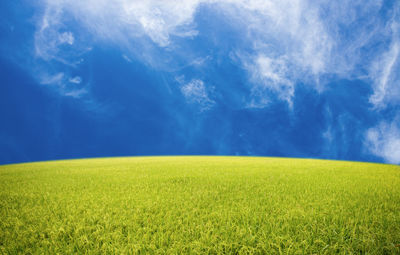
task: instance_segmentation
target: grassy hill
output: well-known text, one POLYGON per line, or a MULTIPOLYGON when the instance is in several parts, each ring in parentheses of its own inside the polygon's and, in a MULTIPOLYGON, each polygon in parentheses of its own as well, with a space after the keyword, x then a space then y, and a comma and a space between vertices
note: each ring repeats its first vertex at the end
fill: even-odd
POLYGON ((400 167, 393 165, 300 159, 240 157, 135 157, 74 160, 32 163, 0 166, 0 253, 84 253, 97 254, 102 253, 117 254, 148 253, 152 254, 177 253, 312 254, 353 254, 400 254, 400 167))

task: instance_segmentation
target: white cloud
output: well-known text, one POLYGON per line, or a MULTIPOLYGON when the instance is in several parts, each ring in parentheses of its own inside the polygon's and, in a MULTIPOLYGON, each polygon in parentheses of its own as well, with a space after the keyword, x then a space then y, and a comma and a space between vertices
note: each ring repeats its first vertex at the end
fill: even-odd
MULTIPOLYGON (((391 98, 393 102, 400 99, 399 78, 393 76, 400 67, 392 68, 391 62, 395 58, 399 58, 396 44, 392 43, 392 50, 388 53, 380 54, 386 42, 394 39, 393 33, 387 32, 387 21, 383 20, 381 12, 382 1, 372 1, 368 2, 357 0, 330 1, 284 0, 251 0, 247 1, 231 1, 236 8, 229 8, 230 16, 238 24, 244 28, 244 35, 253 51, 238 49, 237 54, 251 77, 263 77, 265 70, 259 66, 259 55, 271 59, 267 65, 272 70, 287 70, 279 74, 279 78, 286 81, 271 83, 271 78, 265 79, 253 80, 254 86, 250 89, 259 91, 260 84, 270 88, 272 84, 280 84, 285 88, 291 88, 281 90, 275 89, 281 99, 286 101, 290 104, 295 86, 299 82, 313 86, 317 91, 323 91, 325 86, 324 77, 333 75, 342 79, 362 79, 370 83, 372 78, 376 94, 370 100, 375 104, 380 101, 385 102, 391 98), (386 84, 385 72, 391 77, 386 84), (375 59, 377 68, 370 68, 375 59), (384 68, 392 70, 387 73, 384 68), (367 69, 370 73, 364 74, 367 69), (387 95, 382 99, 383 94, 387 95), (394 101, 394 91, 396 96, 394 101)), ((392 16, 395 21, 400 9, 398 3, 393 9, 392 16)))
POLYGON ((45 6, 43 17, 38 21, 36 30, 34 35, 35 57, 44 60, 48 62, 55 61, 64 65, 68 68, 75 67, 83 62, 83 55, 91 50, 89 46, 82 42, 82 40, 78 41, 72 31, 65 31, 66 26, 63 19, 64 10, 60 7, 56 6, 45 6))
POLYGON ((200 106, 201 111, 209 110, 210 109, 214 106, 215 102, 211 99, 210 99, 206 88, 203 81, 198 79, 194 79, 189 82, 181 86, 181 92, 189 103, 196 104, 200 106))
POLYGON ((82 78, 78 76, 77 76, 73 78, 69 78, 69 81, 70 83, 79 84, 82 82, 82 78))
MULTIPOLYGON (((57 62, 57 66, 64 65, 63 67, 58 67, 60 71, 72 73, 74 68, 78 68, 87 53, 91 51, 93 45, 100 42, 111 44, 126 52, 124 60, 135 58, 153 67, 159 66, 170 67, 171 63, 155 52, 156 46, 169 50, 173 38, 192 37, 197 35, 193 21, 195 11, 201 0, 180 1, 176 0, 161 1, 157 0, 144 1, 118 0, 43 0, 38 2, 43 14, 38 20, 34 40, 36 57, 49 62, 57 62), (71 19, 75 25, 70 25, 71 19), (154 45, 148 43, 153 40, 154 45)), ((54 64, 49 67, 44 65, 45 69, 54 69, 54 64)))
POLYGON ((235 52, 243 66, 249 73, 252 83, 251 89, 253 96, 251 106, 260 107, 266 106, 270 102, 267 98, 271 96, 271 90, 282 100, 287 102, 290 108, 292 107, 296 83, 300 81, 307 82, 318 85, 319 76, 327 72, 333 46, 335 41, 326 30, 325 26, 319 15, 319 6, 302 0, 280 0, 261 1, 253 0, 251 1, 232 1, 233 7, 228 9, 235 23, 241 24, 246 32, 244 38, 251 46, 251 51, 239 49, 235 52))
POLYGON ((73 45, 75 39, 74 38, 73 34, 70 32, 64 32, 60 34, 59 35, 58 39, 60 44, 66 44, 64 43, 71 45, 73 45))
MULTIPOLYGON (((81 63, 82 56, 91 49, 92 44, 98 41, 105 41, 116 45, 128 54, 122 56, 128 61, 136 58, 155 68, 170 68, 177 56, 184 65, 202 66, 210 57, 182 52, 175 38, 192 38, 198 35, 195 19, 198 8, 203 5, 217 9, 223 18, 242 36, 235 39, 243 42, 232 51, 238 56, 238 62, 249 74, 251 81, 249 88, 253 97, 249 99, 249 105, 260 107, 267 106, 271 91, 291 107, 297 83, 309 84, 319 91, 324 89, 323 75, 335 75, 340 78, 361 79, 373 83, 374 91, 371 101, 375 106, 385 105, 387 100, 394 101, 400 97, 399 83, 400 79, 397 74, 400 43, 397 23, 393 21, 391 29, 381 18, 380 11, 383 1, 344 0, 339 2, 324 0, 320 1, 300 0, 152 0, 145 1, 137 0, 42 0, 43 15, 38 22, 35 37, 36 56, 48 61, 57 61, 74 68, 81 63), (76 23, 77 30, 66 31, 66 21, 72 17, 76 23), (389 37, 393 42, 387 51, 382 50, 382 45, 389 37), (347 29, 353 33, 343 33, 342 28, 347 29), (357 70, 368 70, 364 74, 357 70), (151 40, 155 45, 148 44, 151 40)), ((398 12, 400 4, 396 4, 392 15, 394 21, 398 12)))
POLYGON ((82 26, 96 36, 113 41, 121 41, 133 39, 138 36, 145 34, 160 46, 164 47, 170 44, 170 37, 175 35, 178 36, 193 36, 197 33, 190 25, 192 21, 194 13, 201 0, 190 0, 186 1, 172 0, 167 1, 155 0, 144 1, 112 0, 88 0, 84 1, 74 0, 46 0, 44 4, 46 11, 42 19, 40 30, 43 31, 61 23, 65 14, 70 14, 78 20, 82 26))
POLYGON ((132 59, 127 56, 128 55, 123 54, 122 56, 124 60, 130 63, 132 63, 132 59))
POLYGON ((326 71, 326 64, 330 56, 333 40, 327 32, 323 22, 319 17, 319 6, 304 0, 274 0, 266 1, 252 0, 248 5, 247 1, 240 1, 239 8, 236 12, 236 16, 240 12, 249 19, 246 26, 249 30, 249 35, 254 41, 254 47, 257 51, 271 58, 279 58, 286 57, 293 64, 310 73, 315 75, 326 71))
POLYGON ((293 104, 292 99, 294 95, 294 82, 290 78, 290 74, 288 67, 287 59, 283 57, 279 58, 270 58, 263 55, 259 55, 249 63, 245 63, 246 68, 251 72, 253 84, 252 91, 253 98, 248 107, 255 108, 261 108, 265 106, 270 102, 268 99, 270 93, 276 93, 280 99, 286 101, 291 108, 293 104))
POLYGON ((391 27, 393 35, 392 38, 392 42, 389 49, 381 54, 371 67, 370 76, 373 82, 374 94, 370 97, 370 101, 374 106, 375 108, 380 109, 385 108, 387 104, 392 102, 394 100, 399 101, 400 97, 400 73, 399 75, 400 65, 399 56, 400 50, 399 25, 398 23, 394 22, 391 27))
POLYGON ((80 88, 82 89, 77 89, 69 91, 66 91, 64 94, 64 96, 67 96, 75 98, 80 98, 84 95, 88 93, 89 92, 85 89, 87 88, 80 88))
POLYGON ((65 74, 61 72, 59 73, 55 73, 57 74, 50 75, 46 73, 42 74, 40 78, 40 83, 45 85, 62 84, 63 80, 65 76, 65 74))
POLYGON ((386 162, 396 164, 400 164, 400 129, 398 125, 397 119, 391 123, 386 122, 382 122, 377 126, 373 128, 368 129, 365 136, 365 146, 369 152, 379 157, 383 158, 386 162))
POLYGON ((211 56, 207 56, 205 57, 197 58, 193 60, 190 64, 190 65, 197 66, 202 66, 208 61, 212 59, 212 57, 211 56))
POLYGON ((44 85, 48 85, 52 88, 56 90, 60 95, 76 98, 80 98, 84 95, 88 93, 87 88, 84 86, 75 87, 80 84, 81 84, 82 80, 82 78, 78 76, 72 78, 62 72, 54 74, 49 74, 44 72, 39 74, 38 73, 40 83, 44 85), (76 86, 68 86, 68 83, 72 83, 76 86))

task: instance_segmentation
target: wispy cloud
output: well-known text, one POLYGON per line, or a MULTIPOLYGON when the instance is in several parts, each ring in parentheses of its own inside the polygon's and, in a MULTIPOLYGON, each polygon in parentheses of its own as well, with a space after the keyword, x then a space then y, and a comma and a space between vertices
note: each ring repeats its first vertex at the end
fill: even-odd
POLYGON ((83 84, 72 93, 68 83, 81 84, 82 77, 67 77, 69 73, 75 73, 84 62, 86 56, 97 42, 108 43, 117 47, 126 52, 121 54, 126 61, 131 62, 134 58, 147 64, 156 65, 163 62, 158 59, 153 50, 158 47, 167 49, 171 44, 171 37, 192 37, 198 35, 192 22, 196 8, 200 1, 160 1, 154 0, 150 1, 102 0, 92 0, 84 1, 74 0, 70 1, 58 0, 44 0, 37 3, 44 14, 37 20, 37 27, 34 37, 36 67, 32 74, 42 83, 43 79, 48 81, 54 72, 63 73, 64 77, 58 76, 58 82, 49 82, 57 85, 62 95, 77 97, 83 95, 83 84), (154 42, 152 46, 149 41, 154 42))
POLYGON ((326 71, 326 65, 329 61, 331 49, 334 41, 328 33, 322 19, 320 19, 319 6, 302 0, 292 1, 258 1, 254 0, 247 4, 247 1, 241 1, 234 13, 236 15, 246 17, 248 21, 245 27, 249 29, 248 37, 253 43, 253 48, 257 54, 261 53, 270 58, 279 59, 286 58, 290 64, 300 67, 302 72, 307 71, 312 74, 318 74, 326 71))
POLYGON ((392 103, 394 98, 398 102, 400 98, 400 72, 399 74, 400 66, 399 56, 400 50, 400 24, 396 22, 391 23, 392 37, 392 41, 390 46, 388 50, 382 53, 372 65, 371 67, 370 76, 373 82, 374 94, 370 97, 370 101, 376 109, 380 109, 385 108, 388 103, 392 103))
POLYGON ((247 107, 256 108, 263 108, 270 102, 269 98, 272 96, 274 97, 277 95, 281 99, 287 102, 291 109, 293 105, 292 98, 294 95, 294 82, 290 78, 290 72, 288 69, 287 59, 283 57, 279 58, 271 58, 263 55, 259 55, 249 63, 245 63, 245 67, 251 74, 251 80, 254 84, 251 88, 252 101, 247 107))
POLYGON ((59 44, 66 44, 64 43, 71 45, 75 44, 74 43, 74 39, 75 41, 73 34, 70 32, 64 32, 60 34, 59 35, 59 39, 58 37, 59 44))
MULTIPOLYGON (((295 85, 300 81, 305 82, 309 81, 314 85, 318 81, 319 75, 327 72, 334 40, 327 31, 324 22, 320 19, 319 6, 305 1, 255 1, 243 1, 234 2, 234 7, 230 9, 230 16, 238 23, 245 21, 242 25, 245 29, 245 39, 251 47, 247 49, 238 49, 237 53, 245 69, 249 72, 253 85, 251 89, 257 97, 268 97, 271 93, 261 93, 260 89, 267 88, 269 92, 273 91, 280 99, 286 101, 291 108, 295 90, 295 85)), ((256 101, 269 102, 271 101, 260 98, 252 98, 256 101)))
POLYGON ((69 81, 70 83, 79 84, 82 82, 82 78, 78 76, 71 78, 69 78, 69 81))
MULTIPOLYGON (((381 13, 382 1, 367 2, 363 1, 322 1, 316 2, 304 0, 290 1, 270 1, 233 1, 236 8, 230 8, 230 17, 234 17, 235 22, 245 28, 245 39, 251 47, 237 50, 245 68, 253 79, 253 89, 259 90, 260 86, 268 87, 275 86, 275 91, 279 97, 290 105, 295 91, 296 84, 302 83, 323 92, 325 87, 324 76, 334 76, 340 79, 361 79, 374 84, 375 93, 370 99, 376 105, 380 101, 384 102, 387 98, 383 99, 383 94, 388 95, 387 88, 395 89, 399 79, 393 77, 394 69, 393 63, 398 57, 398 32, 393 32, 399 28, 383 19, 381 13), (383 50, 389 40, 392 40, 391 48, 387 53, 383 50), (264 66, 260 68, 260 55, 268 60, 264 66), (271 79, 269 74, 278 74, 281 79, 271 79), (348 34, 347 29, 353 32, 348 34)), ((388 13, 392 20, 396 20, 400 7, 395 5, 392 12, 388 13)), ((393 89, 389 94, 393 95, 393 89)), ((271 95, 267 92, 266 97, 271 95)))
POLYGON ((96 36, 107 40, 120 42, 123 41, 128 42, 144 34, 148 36, 154 42, 162 47, 170 45, 170 36, 190 37, 194 36, 198 33, 190 25, 197 7, 200 1, 192 0, 182 2, 177 0, 162 1, 154 0, 147 1, 105 0, 93 0, 81 1, 75 0, 69 1, 59 0, 43 1, 44 6, 46 10, 42 20, 40 30, 43 31, 57 25, 62 22, 66 15, 71 15, 76 18, 79 23, 82 27, 96 36))
POLYGON ((188 103, 195 104, 199 106, 201 111, 205 111, 210 109, 214 106, 215 102, 209 97, 206 87, 203 81, 198 79, 194 79, 189 82, 180 86, 182 87, 180 87, 182 93, 186 99, 188 103))
POLYGON ((247 104, 262 108, 268 104, 273 95, 292 106, 297 84, 302 83, 323 92, 325 85, 323 77, 328 75, 348 79, 363 79, 373 84, 374 92, 370 102, 376 106, 384 105, 392 96, 400 79, 397 74, 399 48, 398 25, 395 21, 398 14, 399 4, 395 5, 392 12, 388 13, 392 20, 390 24, 380 17, 382 1, 345 0, 340 2, 330 1, 288 0, 190 0, 186 1, 170 0, 165 1, 89 0, 85 1, 73 0, 44 0, 40 2, 43 9, 43 15, 38 22, 35 38, 36 55, 47 61, 56 61, 72 68, 76 68, 95 42, 104 41, 114 44, 127 53, 123 55, 126 60, 135 58, 155 68, 170 68, 175 58, 187 65, 200 66, 211 57, 182 53, 178 39, 186 38, 193 39, 200 33, 195 18, 200 5, 216 9, 240 35, 237 39, 240 45, 232 49, 233 55, 239 56, 237 61, 249 75, 248 88, 252 96, 247 104), (68 30, 66 24, 72 19, 76 23, 75 30, 68 30), (387 40, 393 41, 388 50, 384 50, 387 40), (343 32, 344 27, 353 33, 343 32))
POLYGON ((61 72, 59 73, 55 73, 57 74, 50 75, 46 73, 42 75, 41 75, 40 79, 40 83, 46 85, 61 85, 63 82, 64 77, 65 79, 65 74, 61 72))
POLYGON ((123 54, 122 56, 124 60, 130 63, 132 63, 132 59, 127 56, 128 55, 123 54))
POLYGON ((75 98, 80 98, 84 95, 88 93, 88 92, 86 88, 80 88, 82 89, 77 89, 69 91, 67 91, 63 94, 66 96, 72 97, 75 98))
POLYGON ((379 157, 383 158, 386 162, 396 164, 400 164, 400 135, 399 118, 397 118, 392 122, 388 122, 384 121, 375 127, 368 129, 365 136, 365 145, 369 152, 379 157))
POLYGON ((49 74, 44 72, 39 74, 38 73, 39 81, 42 85, 47 85, 56 90, 60 95, 76 98, 80 98, 88 93, 86 86, 78 86, 82 83, 82 78, 78 76, 72 78, 62 72, 54 74, 49 74))
POLYGON ((37 29, 34 35, 35 51, 35 56, 46 61, 55 61, 68 66, 74 66, 81 61, 81 55, 90 50, 88 46, 83 45, 81 41, 77 42, 73 31, 69 31, 70 27, 64 24, 65 20, 63 19, 64 9, 58 6, 51 6, 47 5, 44 7, 44 14, 37 24, 37 29))

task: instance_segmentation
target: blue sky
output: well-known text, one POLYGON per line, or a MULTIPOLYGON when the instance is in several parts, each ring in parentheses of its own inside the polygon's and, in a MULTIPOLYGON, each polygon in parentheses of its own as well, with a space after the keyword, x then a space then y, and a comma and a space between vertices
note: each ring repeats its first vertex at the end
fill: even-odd
POLYGON ((400 1, 352 0, 331 1, 283 0, 147 0, 51 0, 25 1, 1 1, 0 11, 0 164, 19 162, 71 158, 142 155, 239 155, 297 157, 400 163, 400 1))

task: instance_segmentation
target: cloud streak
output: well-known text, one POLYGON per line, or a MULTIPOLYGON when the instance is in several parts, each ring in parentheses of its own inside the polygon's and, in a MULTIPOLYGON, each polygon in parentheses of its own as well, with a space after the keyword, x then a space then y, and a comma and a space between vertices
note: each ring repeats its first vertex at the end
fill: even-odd
POLYGON ((188 103, 197 105, 200 107, 200 111, 205 111, 210 109, 215 105, 215 101, 214 101, 209 97, 206 86, 202 80, 194 79, 189 82, 185 84, 181 85, 180 89, 182 94, 186 99, 188 103))
MULTIPOLYGON (((78 65, 83 55, 88 52, 96 41, 101 40, 114 44, 127 52, 124 56, 130 59, 136 58, 155 67, 161 68, 166 55, 171 59, 178 54, 179 47, 177 38, 195 38, 199 33, 195 18, 200 5, 218 10, 242 36, 244 48, 240 47, 235 48, 233 53, 239 57, 240 63, 248 73, 254 86, 249 88, 256 97, 265 96, 267 102, 271 91, 291 106, 297 82, 306 83, 319 90, 324 89, 323 75, 335 75, 342 78, 351 78, 368 77, 374 84, 375 93, 371 98, 371 103, 377 105, 383 100, 386 89, 398 81, 391 74, 392 67, 398 55, 398 48, 397 23, 393 22, 393 33, 380 33, 388 26, 377 16, 382 4, 379 0, 369 4, 362 1, 342 1, 338 3, 327 1, 316 2, 305 0, 268 0, 264 1, 254 0, 193 0, 181 2, 175 0, 163 1, 91 0, 83 1, 50 0, 40 2, 45 13, 39 22, 35 38, 36 54, 44 60, 53 60, 74 66, 78 65), (371 55, 370 51, 362 52, 376 42, 377 36, 392 38, 393 42, 390 50, 382 55, 371 55), (68 31, 67 24, 72 18, 81 31, 68 31), (346 35, 340 29, 344 26, 357 32, 353 35, 346 35), (365 25, 351 27, 356 19, 366 19, 365 25), (363 65, 369 72, 366 76, 354 70, 363 65), (148 44, 148 40, 154 43, 154 47, 148 44), (159 54, 158 46, 164 53, 159 54), (274 78, 270 74, 279 75, 274 78), (377 60, 368 62, 366 59, 377 60), (386 67, 379 71, 380 66, 386 67)), ((189 53, 183 58, 188 64, 196 62, 189 53)), ((172 59, 164 67, 170 66, 172 59)))
POLYGON ((379 157, 383 158, 386 162, 396 164, 400 164, 400 129, 398 125, 400 119, 396 117, 395 121, 391 122, 384 121, 375 127, 368 129, 365 136, 365 145, 369 152, 379 157))
POLYGON ((76 99, 81 98, 88 93, 87 88, 78 85, 82 83, 82 78, 78 76, 72 78, 67 76, 66 74, 62 72, 54 74, 49 74, 44 72, 39 75, 39 81, 42 85, 46 85, 56 89, 58 93, 64 96, 71 97, 76 99))
POLYGON ((371 67, 370 76, 373 82, 374 94, 370 97, 370 101, 376 109, 381 109, 386 107, 387 103, 391 103, 395 100, 399 101, 400 97, 400 76, 398 72, 400 69, 400 63, 399 58, 400 48, 399 27, 399 23, 393 22, 391 26, 392 34, 392 41, 389 49, 381 54, 371 67))
POLYGON ((80 84, 82 82, 82 78, 78 76, 71 78, 69 78, 69 82, 75 84, 80 84))

